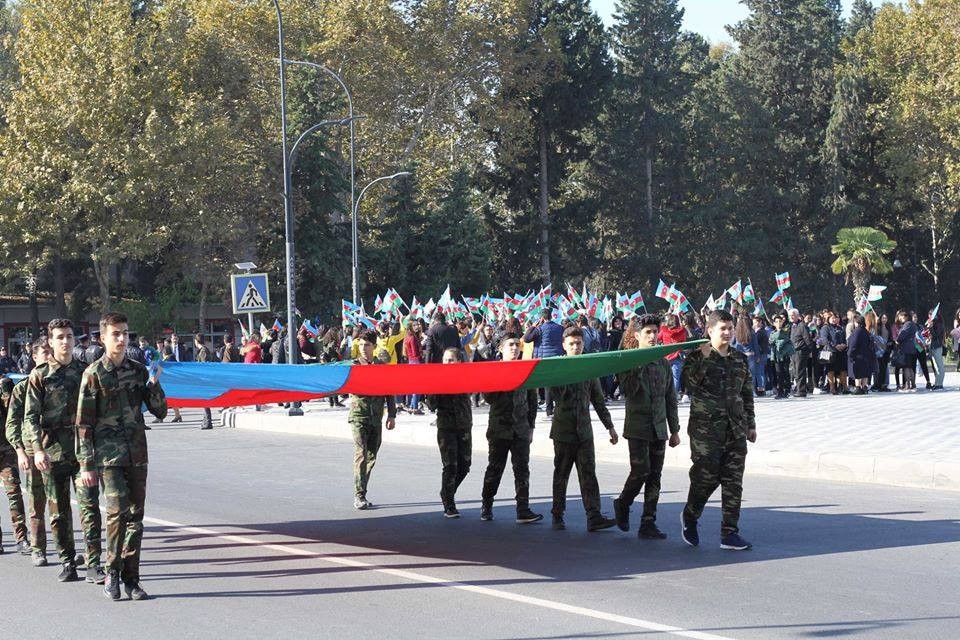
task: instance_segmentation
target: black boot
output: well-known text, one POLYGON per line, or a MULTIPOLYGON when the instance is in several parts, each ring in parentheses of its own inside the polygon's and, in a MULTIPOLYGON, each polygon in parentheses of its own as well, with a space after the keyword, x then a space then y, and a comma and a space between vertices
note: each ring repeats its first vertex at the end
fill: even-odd
POLYGON ((638 537, 644 539, 666 539, 668 535, 657 528, 655 522, 643 522, 638 531, 638 537))
POLYGON ((132 581, 130 582, 124 582, 124 591, 131 600, 144 600, 148 599, 148 595, 141 587, 138 581, 132 581))
POLYGON ((623 531, 629 531, 629 507, 625 506, 620 498, 618 498, 613 501, 615 521, 619 529, 623 531))
POLYGON ((103 590, 106 597, 112 600, 120 600, 121 596, 120 591, 120 579, 119 572, 115 570, 111 570, 107 576, 106 579, 103 590))

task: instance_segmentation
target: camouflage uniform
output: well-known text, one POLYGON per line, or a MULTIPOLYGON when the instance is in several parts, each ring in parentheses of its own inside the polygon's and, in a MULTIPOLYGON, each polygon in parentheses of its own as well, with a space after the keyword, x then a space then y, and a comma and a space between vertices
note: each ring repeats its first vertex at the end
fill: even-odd
MULTIPOLYGON (((18 542, 27 540, 24 512, 24 506, 22 494, 16 453, 13 447, 7 440, 4 432, 0 429, 0 475, 7 497, 15 539, 18 542)), ((0 424, 5 424, 13 386, 12 381, 5 377, 2 382, 2 391, 0 391, 0 424)))
POLYGON ((518 389, 513 391, 489 393, 484 393, 484 398, 490 407, 488 427, 486 434, 489 446, 487 467, 484 478, 482 492, 483 505, 490 506, 497 492, 506 464, 508 453, 511 458, 515 482, 517 513, 529 510, 529 467, 530 447, 537 409, 537 390, 518 389))
POLYGON ((600 494, 596 473, 594 438, 590 415, 590 405, 592 404, 605 428, 610 429, 614 427, 610 414, 605 405, 603 393, 598 378, 575 384, 552 388, 550 392, 555 404, 550 436, 554 443, 555 454, 553 480, 553 502, 552 513, 554 517, 563 517, 566 506, 566 492, 571 471, 576 464, 583 503, 589 521, 601 519, 600 494))
MULTIPOLYGON (((350 394, 351 405, 347 420, 352 429, 355 448, 354 473, 355 497, 365 499, 370 475, 375 464, 377 455, 382 442, 383 415, 385 406, 389 418, 396 418, 396 405, 394 396, 364 396, 350 394)), ((375 366, 374 364, 364 365, 356 359, 353 364, 364 366, 375 366)))
POLYGON ((46 553, 47 541, 45 524, 46 498, 42 473, 36 468, 33 458, 34 451, 28 442, 24 442, 22 429, 28 380, 24 378, 13 387, 6 417, 5 430, 6 439, 14 449, 24 449, 29 459, 30 469, 25 475, 23 482, 28 500, 30 541, 33 552, 46 553))
POLYGON ((443 467, 440 495, 444 508, 455 507, 455 492, 470 470, 472 454, 472 407, 469 393, 457 395, 432 395, 425 398, 426 403, 430 409, 437 412, 438 443, 443 467))
POLYGON ((630 507, 641 490, 644 489, 644 505, 641 524, 654 523, 660 494, 662 469, 664 464, 666 441, 669 434, 679 433, 677 397, 674 387, 671 366, 664 358, 619 375, 618 379, 625 398, 625 416, 623 434, 629 446, 630 471, 619 499, 626 508, 630 507))
POLYGON ((690 472, 690 488, 684 512, 685 518, 698 520, 706 502, 719 484, 722 492, 722 536, 738 532, 743 477, 747 447, 747 431, 755 428, 753 384, 746 356, 731 347, 726 358, 714 349, 707 357, 698 349, 687 357, 682 370, 684 385, 692 399, 688 429, 691 447, 692 465, 690 472))
POLYGON ((99 565, 101 550, 101 517, 99 509, 99 487, 84 487, 80 480, 80 469, 75 452, 75 421, 77 402, 83 366, 73 359, 67 366, 51 360, 34 368, 28 379, 23 427, 23 439, 37 452, 46 451, 51 461, 51 468, 41 473, 50 515, 51 529, 57 544, 61 564, 73 563, 75 554, 70 488, 71 480, 75 489, 86 546, 88 566, 99 565))
POLYGON ((76 413, 77 435, 77 457, 82 471, 98 470, 103 483, 106 512, 107 571, 119 571, 121 579, 127 583, 139 582, 139 565, 142 536, 148 457, 144 419, 141 407, 144 403, 154 416, 163 419, 168 409, 160 383, 148 384, 149 375, 145 366, 126 357, 116 366, 106 355, 84 370, 76 413))

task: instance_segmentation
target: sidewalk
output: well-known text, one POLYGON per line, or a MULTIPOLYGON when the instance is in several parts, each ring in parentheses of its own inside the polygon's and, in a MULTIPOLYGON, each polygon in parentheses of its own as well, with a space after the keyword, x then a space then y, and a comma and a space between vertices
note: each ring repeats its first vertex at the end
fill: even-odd
MULTIPOLYGON (((758 441, 749 448, 747 474, 764 474, 960 491, 960 429, 956 418, 960 413, 960 374, 948 372, 944 390, 845 396, 814 395, 804 399, 773 400, 769 397, 756 399, 758 441)), ((350 430, 346 422, 347 408, 330 407, 325 399, 304 404, 304 417, 290 417, 279 406, 257 413, 251 408, 230 409, 222 412, 223 425, 245 429, 351 439, 350 430)), ((435 417, 400 413, 395 431, 384 431, 384 442, 436 447, 436 428, 429 425, 435 417)), ((594 414, 597 460, 629 465, 625 441, 611 446, 604 429, 594 414)), ((680 405, 681 446, 667 450, 665 466, 688 468, 690 457, 685 430, 690 405, 680 405)), ((542 410, 538 417, 531 455, 553 457, 553 449, 549 436, 549 422, 542 410)), ((487 410, 485 406, 475 410, 473 440, 476 459, 485 461, 487 410)), ((622 430, 624 408, 622 400, 608 405, 618 432, 622 430)))

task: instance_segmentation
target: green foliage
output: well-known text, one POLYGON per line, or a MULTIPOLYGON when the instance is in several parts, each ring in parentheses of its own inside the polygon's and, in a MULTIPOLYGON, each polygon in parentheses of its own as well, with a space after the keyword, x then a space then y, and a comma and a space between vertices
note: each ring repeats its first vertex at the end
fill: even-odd
POLYGON ((841 228, 836 235, 836 243, 831 246, 831 253, 837 256, 831 266, 832 273, 845 276, 845 282, 853 282, 854 290, 854 300, 858 300, 866 294, 872 274, 887 274, 893 270, 892 264, 885 256, 896 248, 897 243, 889 239, 883 231, 868 227, 841 228))

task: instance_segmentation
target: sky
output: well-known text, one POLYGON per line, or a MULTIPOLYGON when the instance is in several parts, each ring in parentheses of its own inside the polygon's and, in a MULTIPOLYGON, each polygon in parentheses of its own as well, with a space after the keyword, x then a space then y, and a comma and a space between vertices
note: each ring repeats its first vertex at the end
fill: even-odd
MULTIPOLYGON (((733 24, 747 16, 747 9, 737 0, 679 0, 679 4, 685 11, 683 22, 684 29, 698 33, 712 42, 731 41, 724 27, 729 24, 733 24)), ((594 8, 609 27, 611 23, 616 0, 591 0, 594 8)), ((848 13, 853 0, 843 0, 844 16, 848 13)))

